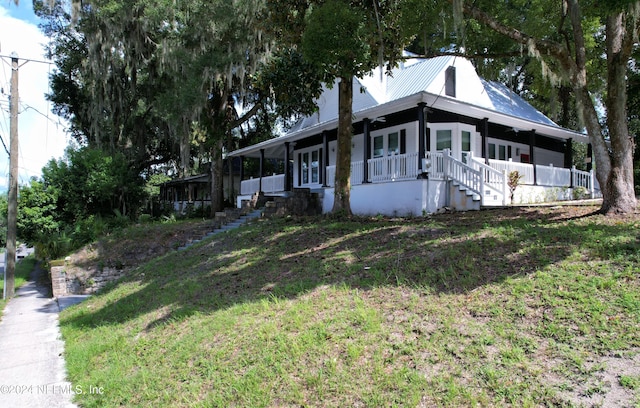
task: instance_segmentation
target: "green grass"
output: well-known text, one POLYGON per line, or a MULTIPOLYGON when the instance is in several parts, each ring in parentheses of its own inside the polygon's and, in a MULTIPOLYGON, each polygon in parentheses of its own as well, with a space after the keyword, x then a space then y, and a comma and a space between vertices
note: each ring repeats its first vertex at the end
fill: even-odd
MULTIPOLYGON (((520 209, 442 215, 412 219, 373 219, 291 218, 264 221, 206 240, 184 252, 172 252, 143 265, 96 296, 62 313, 60 324, 66 344, 66 361, 70 380, 84 390, 101 386, 104 393, 84 393, 75 397, 83 407, 122 406, 164 407, 291 406, 567 406, 583 404, 582 398, 599 398, 608 391, 600 377, 607 369, 604 357, 633 358, 640 349, 640 260, 639 219, 610 219, 600 216, 579 217, 596 208, 548 209, 520 209)), ((638 377, 616 375, 631 404, 639 402, 638 377)))
MULTIPOLYGON (((15 271, 14 280, 15 289, 17 289, 28 281, 30 275, 34 268, 37 261, 32 254, 16 263, 15 271)), ((0 292, 4 292, 4 273, 0 273, 0 292)), ((6 299, 0 299, 0 316, 1 316, 7 301, 6 299)))

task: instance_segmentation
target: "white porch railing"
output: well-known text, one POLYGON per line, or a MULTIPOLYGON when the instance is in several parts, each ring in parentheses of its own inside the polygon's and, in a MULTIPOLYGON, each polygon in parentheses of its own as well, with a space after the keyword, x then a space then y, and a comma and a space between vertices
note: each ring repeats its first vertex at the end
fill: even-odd
MULTIPOLYGON (((488 166, 479 158, 467 157, 467 164, 453 158, 447 150, 443 152, 426 152, 426 156, 423 160, 424 169, 432 180, 443 180, 454 179, 474 193, 481 196, 484 204, 488 201, 504 205, 508 198, 507 176, 509 172, 516 171, 523 175, 522 184, 534 184, 534 172, 532 164, 490 159, 488 166)), ((411 153, 371 159, 368 162, 368 181, 376 183, 415 179, 418 177, 418 153, 411 153)), ((593 172, 586 172, 575 169, 567 169, 550 166, 536 165, 535 183, 542 186, 572 187, 582 187, 594 196, 599 188, 593 172)), ((266 193, 282 192, 285 188, 283 174, 262 177, 262 191, 266 193)), ((364 161, 351 162, 351 185, 361 184, 364 176, 364 161)), ((241 194, 245 195, 252 194, 259 190, 259 177, 241 181, 241 194)), ((326 166, 327 185, 331 187, 335 186, 335 166, 326 166)))
MULTIPOLYGON (((284 174, 273 174, 275 175, 262 177, 262 191, 266 193, 282 192, 285 188, 284 183, 284 174)), ((255 192, 260 191, 260 178, 253 178, 241 181, 241 195, 247 195, 254 194, 255 192)))
POLYGON ((425 162, 426 166, 425 171, 429 172, 429 177, 433 179, 437 179, 439 180, 444 179, 445 175, 444 157, 442 152, 426 152, 426 157, 425 162))
MULTIPOLYGON (((351 185, 355 185, 362 184, 363 176, 364 162, 362 161, 351 162, 351 185)), ((335 187, 335 180, 336 166, 332 165, 326 167, 327 186, 331 187, 335 187)))
POLYGON ((600 187, 596 178, 593 170, 588 172, 579 170, 574 167, 573 166, 571 170, 573 177, 573 187, 581 187, 586 189, 590 194, 591 198, 595 198, 596 192, 600 187))
POLYGON ((538 185, 545 186, 567 187, 571 187, 571 170, 557 167, 551 166, 536 165, 536 181, 538 185))
MULTIPOLYGON (((409 154, 397 155, 371 159, 368 162, 368 182, 384 182, 400 180, 415 179, 418 175, 418 153, 411 153, 409 154)), ((364 161, 351 162, 351 184, 354 185, 362 184, 364 177, 364 161)), ((335 166, 327 166, 327 185, 331 187, 335 186, 335 166)))
POLYGON ((415 179, 418 175, 418 153, 410 153, 377 158, 368 160, 368 173, 370 182, 383 182, 400 180, 415 179))
POLYGON ((489 159, 488 162, 491 167, 497 170, 502 173, 503 171, 507 174, 513 171, 518 171, 519 174, 523 175, 521 182, 523 184, 527 184, 534 185, 534 169, 532 164, 524 163, 519 163, 511 161, 512 160, 506 161, 493 159, 489 159))

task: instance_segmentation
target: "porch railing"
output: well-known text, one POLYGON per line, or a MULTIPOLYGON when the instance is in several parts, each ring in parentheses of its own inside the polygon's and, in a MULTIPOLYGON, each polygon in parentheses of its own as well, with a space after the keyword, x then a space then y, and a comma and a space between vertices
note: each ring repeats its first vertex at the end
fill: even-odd
MULTIPOLYGON (((351 162, 351 185, 355 185, 362 184, 363 176, 364 162, 362 161, 351 162)), ((335 180, 336 166, 332 165, 327 167, 326 173, 327 181, 327 186, 331 187, 335 187, 335 180)))
POLYGON ((418 175, 418 153, 410 153, 376 158, 368 160, 368 173, 370 182, 383 182, 400 180, 415 179, 418 175))
MULTIPOLYGON (((383 157, 368 160, 368 182, 385 182, 401 180, 414 179, 418 176, 418 153, 405 154, 383 157)), ((364 161, 351 162, 351 184, 354 185, 362 184, 364 177, 364 161)), ((335 166, 327 166, 327 185, 333 187, 335 184, 335 166)))
MULTIPOLYGON (((488 196, 492 197, 491 201, 504 203, 507 198, 506 175, 513 170, 523 175, 522 184, 534 185, 534 173, 532 164, 490 159, 488 165, 478 158, 468 157, 466 164, 451 157, 450 152, 444 152, 427 152, 423 162, 423 168, 429 175, 429 179, 442 180, 454 178, 470 190, 483 197, 483 203, 488 196)), ((374 183, 415 179, 418 175, 418 153, 411 153, 371 159, 368 162, 368 181, 374 183)), ((536 165, 535 176, 535 183, 542 186, 575 187, 582 187, 594 197, 599 188, 593 172, 586 172, 575 169, 565 169, 552 166, 536 165)), ((285 190, 283 173, 262 177, 262 190, 266 193, 281 192, 285 190)), ((351 162, 351 185, 361 184, 364 176, 364 161, 351 162)), ((254 178, 241 181, 241 194, 245 195, 252 194, 259 190, 260 178, 254 178)), ((335 166, 326 166, 326 184, 332 188, 335 184, 335 166)))
MULTIPOLYGON (((275 175, 262 177, 262 191, 266 193, 282 192, 285 188, 284 178, 284 174, 273 174, 275 175)), ((247 195, 254 194, 255 192, 260 191, 260 178, 252 178, 248 180, 243 180, 241 183, 241 195, 247 195)))
POLYGON ((489 159, 488 162, 491 167, 501 172, 505 171, 507 175, 508 174, 513 171, 518 171, 523 177, 521 181, 522 184, 527 184, 534 185, 534 169, 532 164, 526 163, 519 163, 511 161, 512 160, 506 161, 493 159, 489 159))
POLYGON ((571 169, 567 169, 556 167, 552 165, 547 166, 541 165, 536 165, 536 181, 538 185, 544 186, 571 187, 571 169))

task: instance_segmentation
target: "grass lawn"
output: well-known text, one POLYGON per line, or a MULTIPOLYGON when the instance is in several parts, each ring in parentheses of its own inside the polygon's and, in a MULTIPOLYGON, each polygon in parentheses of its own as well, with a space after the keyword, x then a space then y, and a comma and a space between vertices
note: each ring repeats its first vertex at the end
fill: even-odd
MULTIPOLYGON (((32 255, 23 259, 16 263, 14 279, 15 288, 16 290, 27 282, 31 273, 35 267, 36 261, 35 257, 32 255)), ((0 317, 2 316, 2 312, 7 302, 7 301, 0 296, 0 317)), ((3 293, 4 289, 4 273, 0 273, 0 292, 3 293)))
POLYGON ((126 406, 159 407, 373 406, 640 406, 640 215, 614 219, 591 214, 597 207, 539 207, 447 214, 415 219, 360 218, 294 218, 265 220, 213 237, 182 252, 172 252, 147 262, 101 293, 60 314, 69 380, 86 391, 75 398, 84 407, 126 406))

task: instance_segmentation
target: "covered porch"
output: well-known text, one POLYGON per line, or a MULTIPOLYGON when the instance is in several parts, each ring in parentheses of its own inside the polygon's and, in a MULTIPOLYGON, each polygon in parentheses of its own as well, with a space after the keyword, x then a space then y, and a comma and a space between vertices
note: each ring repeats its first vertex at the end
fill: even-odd
MULTIPOLYGON (((464 196, 468 196, 480 206, 500 206, 582 198, 593 198, 599 195, 599 188, 593 170, 587 171, 539 164, 519 163, 509 160, 487 159, 466 155, 464 161, 456 159, 448 149, 442 152, 428 152, 421 161, 415 153, 378 158, 368 162, 366 172, 363 160, 351 163, 352 205, 362 213, 388 213, 390 207, 392 214, 414 215, 426 212, 434 212, 443 207, 456 207, 460 209, 476 209, 463 205, 457 205, 460 201, 450 187, 454 186, 464 196), (512 201, 508 182, 508 174, 516 171, 522 176, 512 201), (419 160, 423 166, 418 166, 419 160)), ((285 173, 242 181, 238 204, 258 191, 268 195, 286 196, 291 190, 287 189, 285 173)), ((324 169, 326 183, 312 190, 324 192, 323 207, 327 213, 332 207, 335 167, 331 164, 324 169)))
MULTIPOLYGON (((517 170, 522 178, 513 198, 514 203, 539 202, 598 194, 598 187, 591 171, 591 158, 586 172, 572 167, 574 143, 589 143, 586 135, 561 128, 551 122, 542 123, 491 111, 451 100, 431 100, 432 94, 421 94, 419 99, 413 97, 394 102, 395 112, 388 106, 382 105, 357 113, 353 125, 351 176, 351 201, 354 214, 418 214, 434 212, 446 207, 461 209, 477 209, 481 206, 506 205, 511 202, 507 175, 517 170)), ((268 158, 278 158, 286 164, 284 173, 267 175, 260 171, 259 175, 241 182, 237 205, 258 191, 268 195, 287 196, 295 188, 305 188, 322 194, 324 212, 330 211, 332 206, 337 144, 337 119, 290 131, 287 135, 230 153, 233 157, 258 159, 261 164, 268 158)))

